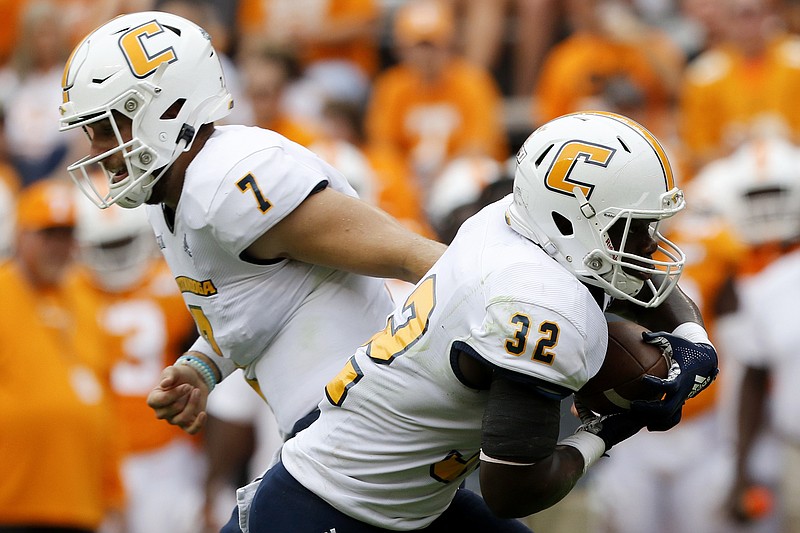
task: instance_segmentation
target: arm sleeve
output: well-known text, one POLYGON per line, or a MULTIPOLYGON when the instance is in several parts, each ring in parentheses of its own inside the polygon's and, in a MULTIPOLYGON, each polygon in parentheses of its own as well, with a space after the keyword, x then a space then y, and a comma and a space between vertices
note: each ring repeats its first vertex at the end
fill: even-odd
POLYGON ((560 401, 540 394, 538 390, 524 383, 509 379, 500 373, 495 373, 489 393, 489 399, 483 420, 482 431, 482 452, 492 458, 522 464, 530 464, 551 455, 556 445, 559 434, 560 418, 560 401))
POLYGON ((236 370, 237 366, 231 359, 223 357, 217 354, 208 342, 201 336, 199 336, 188 351, 193 351, 200 352, 216 364, 220 372, 220 381, 222 381, 236 370))

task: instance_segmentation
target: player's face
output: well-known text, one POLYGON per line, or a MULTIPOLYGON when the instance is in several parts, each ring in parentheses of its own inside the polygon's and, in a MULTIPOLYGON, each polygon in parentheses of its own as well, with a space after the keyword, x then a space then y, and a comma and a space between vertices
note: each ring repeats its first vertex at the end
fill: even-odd
MULTIPOLYGON (((120 141, 110 120, 106 119, 88 125, 85 129, 91 143, 90 156, 95 157, 108 151, 118 148, 120 141)), ((124 179, 128 174, 126 165, 122 151, 115 151, 100 162, 112 177, 114 182, 124 179)), ((126 142, 132 140, 132 121, 125 116, 115 113, 114 118, 122 140, 126 142)))
POLYGON ((55 286, 60 283, 72 261, 75 248, 74 233, 73 228, 64 228, 58 227, 35 230, 21 230, 17 238, 17 256, 37 283, 46 286, 55 286))
MULTIPOLYGON (((632 219, 624 244, 624 248, 622 251, 649 259, 651 259, 653 254, 658 250, 658 243, 653 237, 651 229, 656 220, 644 219, 632 219)), ((625 220, 618 220, 609 230, 609 235, 615 247, 619 249, 622 242, 622 234, 625 228, 625 220)), ((646 279, 650 278, 650 273, 638 271, 640 270, 626 268, 625 271, 641 279, 646 279)), ((648 266, 644 263, 631 259, 626 258, 622 261, 639 266, 648 266)))

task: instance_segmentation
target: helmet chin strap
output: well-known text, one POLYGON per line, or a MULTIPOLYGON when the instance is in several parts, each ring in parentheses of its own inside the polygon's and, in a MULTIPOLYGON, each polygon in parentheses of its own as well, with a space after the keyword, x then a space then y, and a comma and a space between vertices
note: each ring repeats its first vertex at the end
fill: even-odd
POLYGON ((146 202, 150 197, 152 193, 152 189, 168 170, 181 154, 190 148, 196 136, 196 128, 184 122, 177 137, 172 159, 167 165, 153 171, 149 183, 144 184, 140 187, 135 187, 124 196, 117 201, 121 207, 130 208, 134 208, 146 202), (129 198, 130 195, 135 195, 137 198, 129 198))

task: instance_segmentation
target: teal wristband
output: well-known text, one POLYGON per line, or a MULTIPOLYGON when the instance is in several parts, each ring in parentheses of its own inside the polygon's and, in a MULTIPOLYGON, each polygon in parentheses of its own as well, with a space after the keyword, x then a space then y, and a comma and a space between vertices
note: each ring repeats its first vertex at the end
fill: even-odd
POLYGON ((177 359, 175 364, 189 366, 198 372, 207 386, 209 393, 214 389, 217 382, 213 369, 207 362, 200 358, 192 355, 184 354, 177 359))

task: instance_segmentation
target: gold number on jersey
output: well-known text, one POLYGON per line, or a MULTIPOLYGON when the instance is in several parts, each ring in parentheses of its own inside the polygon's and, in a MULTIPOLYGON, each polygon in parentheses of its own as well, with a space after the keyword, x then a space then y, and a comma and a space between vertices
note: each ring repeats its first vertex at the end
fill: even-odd
POLYGON ((245 192, 249 189, 252 191, 258 204, 259 210, 263 213, 265 213, 273 206, 263 195, 258 185, 255 180, 255 177, 250 173, 248 173, 236 183, 241 192, 245 192))
POLYGON ((578 162, 606 167, 615 153, 613 148, 577 140, 565 143, 560 149, 546 176, 545 184, 548 189, 564 194, 574 196, 573 189, 579 187, 588 200, 595 185, 581 182, 570 177, 578 162))
POLYGON ((544 336, 538 340, 534 351, 532 359, 548 365, 552 364, 555 354, 550 350, 557 345, 560 332, 559 326, 553 322, 546 321, 539 325, 539 330, 544 336))
POLYGON ((325 386, 325 393, 327 398, 330 403, 337 406, 341 406, 346 396, 349 389, 353 386, 363 377, 363 373, 357 364, 353 355, 348 361, 343 369, 325 386))
POLYGON ((208 318, 204 313, 201 307, 197 306, 189 305, 189 310, 196 323, 198 330, 202 336, 209 344, 218 356, 222 357, 223 356, 222 352, 214 338, 213 329, 208 318))
MULTIPOLYGON (((532 360, 540 362, 549 365, 553 362, 555 355, 551 349, 557 345, 560 331, 559 327, 555 322, 546 321, 539 325, 538 330, 543 336, 538 339, 533 351, 532 360)), ((511 317, 510 322, 516 326, 517 330, 512 338, 507 338, 504 345, 507 352, 515 356, 519 356, 525 353, 530 327, 530 318, 523 314, 517 313, 511 317)))
POLYGON ((530 320, 528 316, 521 314, 515 314, 509 321, 519 329, 515 333, 513 339, 508 339, 505 344, 506 351, 511 354, 517 356, 525 352, 530 326, 530 320))
MULTIPOLYGON (((370 339, 366 345, 366 353, 375 363, 390 364, 395 357, 402 354, 422 336, 428 328, 430 316, 435 306, 435 276, 430 276, 421 282, 417 288, 408 297, 403 307, 404 315, 410 315, 405 323, 395 328, 394 317, 390 315, 385 329, 379 332, 370 339)), ((341 406, 347 395, 348 390, 360 380, 364 374, 355 362, 355 357, 351 357, 345 366, 325 387, 326 396, 331 404, 341 406)))
POLYGON ((150 54, 145 47, 145 40, 165 31, 157 21, 154 20, 129 30, 120 37, 119 44, 133 74, 138 78, 144 78, 153 73, 158 66, 164 62, 171 63, 178 60, 172 47, 150 54))
POLYGON ((368 340, 366 353, 372 359, 380 363, 384 362, 389 363, 397 356, 403 353, 417 341, 426 331, 429 323, 429 318, 435 306, 435 276, 430 276, 421 282, 411 295, 407 299, 403 308, 403 314, 409 316, 405 323, 396 327, 393 315, 388 318, 386 328, 368 340))
POLYGON ((439 481, 445 483, 449 483, 460 478, 461 476, 474 469, 479 457, 479 452, 465 460, 461 453, 456 450, 451 450, 444 459, 431 465, 430 470, 430 476, 439 481))

